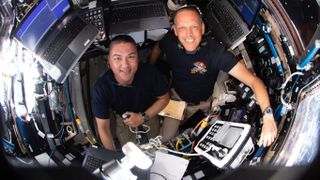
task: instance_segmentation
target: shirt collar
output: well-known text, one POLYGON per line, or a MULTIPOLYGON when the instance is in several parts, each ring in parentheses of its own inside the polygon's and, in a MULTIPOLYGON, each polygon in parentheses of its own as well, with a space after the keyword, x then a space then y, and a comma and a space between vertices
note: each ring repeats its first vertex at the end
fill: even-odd
POLYGON ((132 84, 131 84, 127 86, 120 85, 115 78, 114 74, 110 68, 109 72, 110 70, 110 77, 109 75, 111 83, 111 84, 119 87, 134 87, 136 84, 136 76, 138 72, 138 70, 136 73, 133 81, 132 84))

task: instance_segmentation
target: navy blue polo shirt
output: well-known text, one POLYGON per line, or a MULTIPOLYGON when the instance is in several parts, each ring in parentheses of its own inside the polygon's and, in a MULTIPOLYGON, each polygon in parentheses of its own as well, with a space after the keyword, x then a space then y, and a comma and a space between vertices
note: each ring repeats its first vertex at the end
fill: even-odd
POLYGON ((148 64, 144 64, 140 63, 131 86, 119 86, 114 76, 113 72, 109 70, 101 77, 97 81, 94 86, 93 92, 92 96, 93 110, 95 117, 103 119, 109 119, 109 109, 111 109, 118 114, 122 114, 127 111, 135 112, 137 113, 146 111, 156 100, 158 96, 165 95, 169 89, 167 84, 161 75, 156 68, 148 64))
POLYGON ((212 95, 215 82, 216 82, 217 77, 220 70, 228 72, 236 65, 237 61, 234 55, 230 52, 226 51, 224 47, 214 40, 206 37, 206 43, 202 44, 197 52, 193 54, 189 54, 184 51, 184 49, 179 48, 178 44, 178 40, 171 30, 162 39, 159 44, 161 50, 165 53, 168 62, 172 70, 173 79, 172 86, 183 100, 189 103, 198 103, 206 100, 212 95))

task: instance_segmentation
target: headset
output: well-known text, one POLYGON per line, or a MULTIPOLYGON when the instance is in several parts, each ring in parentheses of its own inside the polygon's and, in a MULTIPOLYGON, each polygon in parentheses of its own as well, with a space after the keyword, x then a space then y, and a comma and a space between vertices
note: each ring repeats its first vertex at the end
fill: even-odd
POLYGON ((201 11, 199 7, 195 5, 191 4, 193 5, 189 5, 185 4, 186 5, 183 5, 177 9, 175 13, 176 13, 181 10, 186 9, 191 9, 196 10, 202 20, 202 16, 203 16, 201 11))

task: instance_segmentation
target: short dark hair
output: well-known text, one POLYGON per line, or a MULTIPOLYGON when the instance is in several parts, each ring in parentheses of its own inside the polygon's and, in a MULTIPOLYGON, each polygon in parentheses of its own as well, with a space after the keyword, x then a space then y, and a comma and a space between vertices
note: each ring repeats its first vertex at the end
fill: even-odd
POLYGON ((185 10, 189 10, 197 13, 201 22, 203 21, 202 18, 202 13, 199 8, 198 6, 194 5, 186 5, 181 7, 175 12, 174 19, 174 24, 176 24, 176 15, 180 12, 185 10))
POLYGON ((123 43, 130 43, 134 45, 135 46, 136 46, 136 42, 135 41, 131 36, 127 35, 118 35, 111 39, 109 46, 109 49, 111 49, 111 48, 114 44, 123 43))

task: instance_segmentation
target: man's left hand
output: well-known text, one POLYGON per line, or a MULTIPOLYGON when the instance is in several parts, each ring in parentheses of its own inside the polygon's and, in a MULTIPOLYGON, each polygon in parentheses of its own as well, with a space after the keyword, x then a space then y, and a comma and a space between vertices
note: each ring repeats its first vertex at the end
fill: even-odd
POLYGON ((263 146, 266 147, 270 146, 274 141, 277 135, 277 127, 273 116, 267 115, 266 114, 263 118, 263 124, 260 139, 260 144, 261 142, 263 146))

